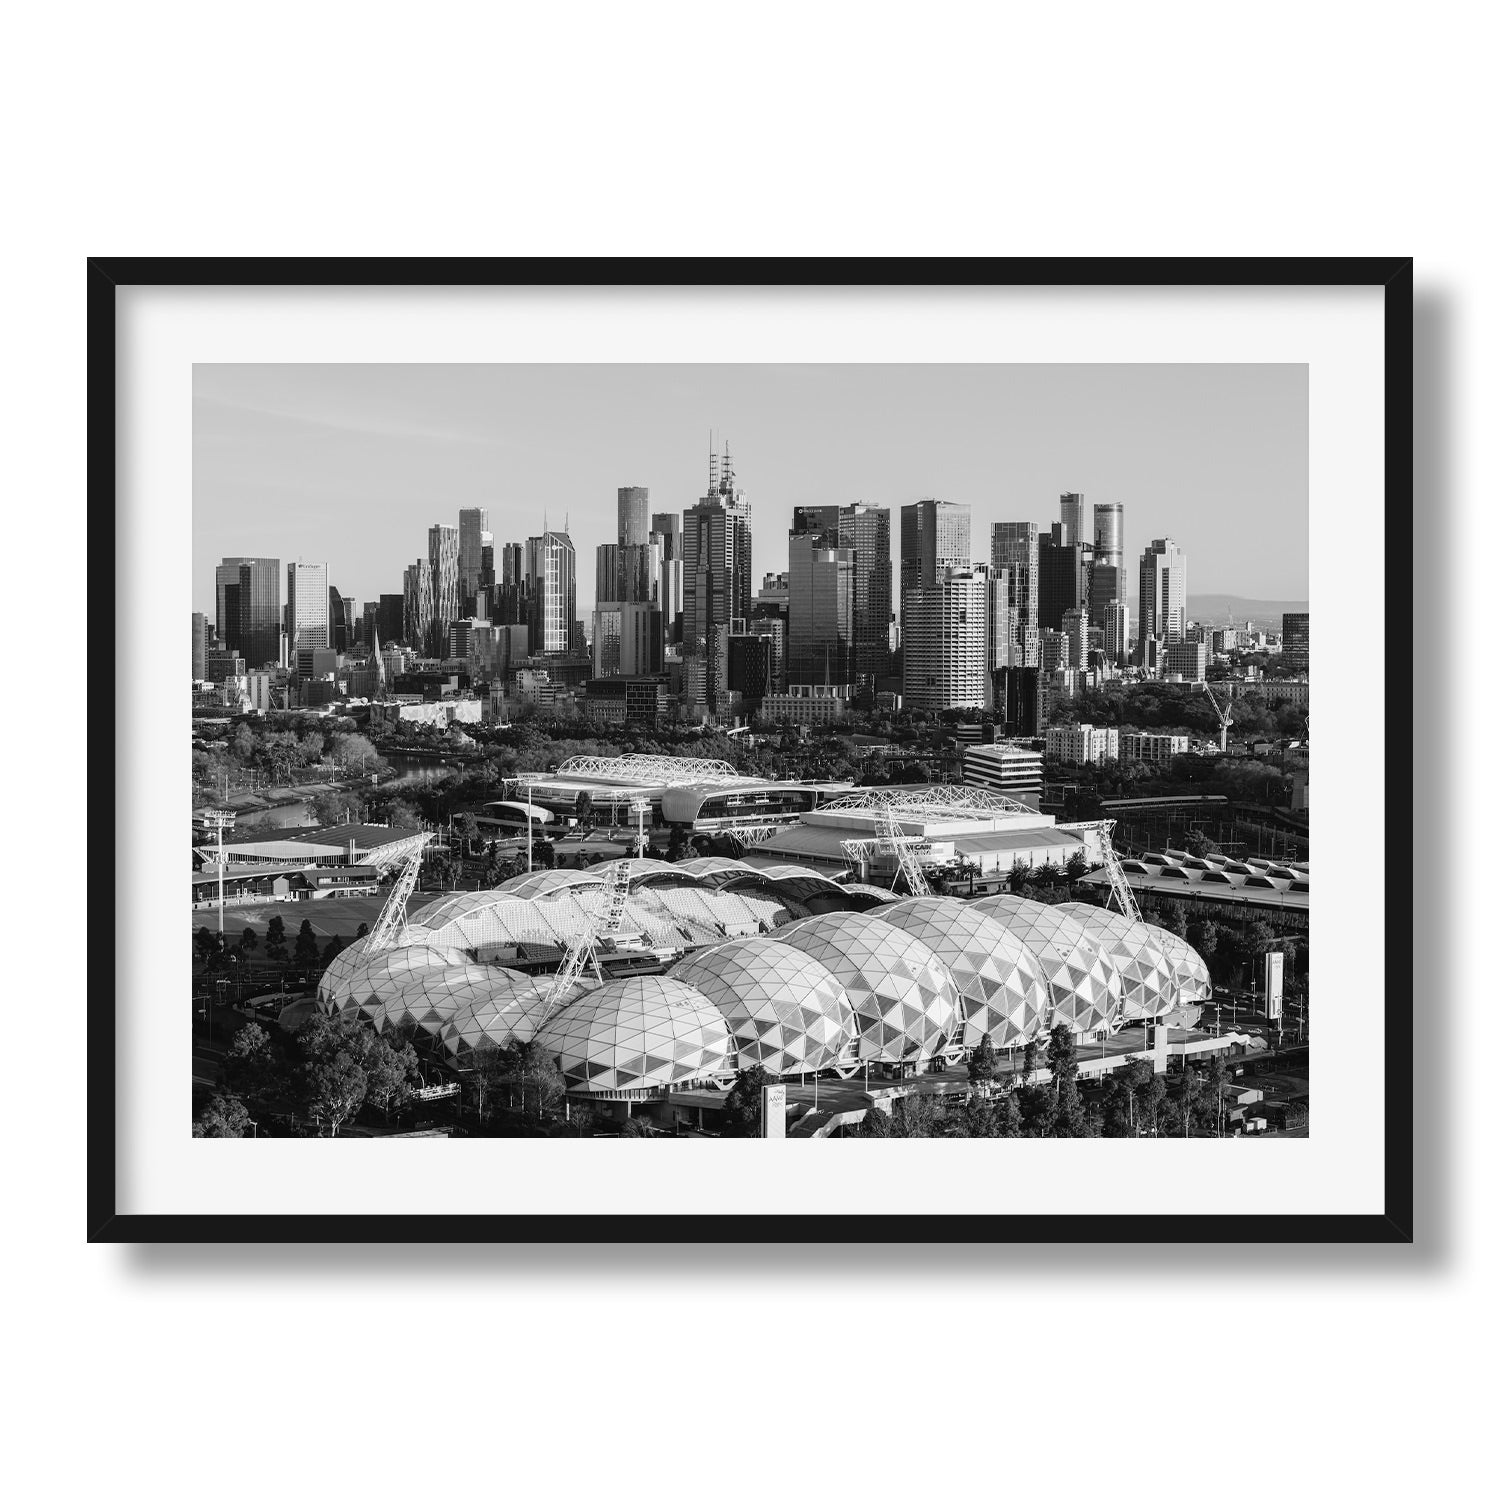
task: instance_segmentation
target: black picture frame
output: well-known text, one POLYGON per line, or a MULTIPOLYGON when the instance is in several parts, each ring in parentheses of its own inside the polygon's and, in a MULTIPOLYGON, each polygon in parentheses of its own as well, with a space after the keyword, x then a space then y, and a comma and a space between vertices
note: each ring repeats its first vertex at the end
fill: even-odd
MULTIPOLYGON (((1413 264, 1411 258, 724 259, 102 258, 87 261, 87 418, 91 596, 112 597, 116 583, 117 291, 136 286, 813 286, 1001 285, 1049 287, 1362 286, 1384 288, 1384 472, 1386 597, 1409 593, 1413 500, 1413 264)), ((378 1215, 122 1214, 116 1210, 116 1053, 115 944, 92 943, 87 966, 87 1238, 92 1242, 342 1243, 619 1241, 723 1244, 727 1241, 869 1242, 895 1239, 961 1243, 1408 1243, 1413 1241, 1414 1094, 1411 1041, 1414 1029, 1412 899, 1398 881, 1385 891, 1384 1114, 1384 1210, 1373 1214, 969 1215, 930 1213, 862 1215, 378 1215)), ((1387 610, 1385 637, 1386 767, 1412 766, 1413 638, 1400 611, 1387 610)), ((94 803, 111 807, 111 859, 95 866, 113 872, 117 854, 113 716, 94 713, 89 726, 89 781, 94 803)), ((1412 856, 1413 787, 1409 770, 1387 772, 1384 805, 1387 867, 1409 869, 1412 856)))

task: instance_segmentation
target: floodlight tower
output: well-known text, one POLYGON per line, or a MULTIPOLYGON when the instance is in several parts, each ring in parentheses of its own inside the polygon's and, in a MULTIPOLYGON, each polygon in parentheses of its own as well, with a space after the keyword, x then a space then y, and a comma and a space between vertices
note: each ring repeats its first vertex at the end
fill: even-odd
POLYGON ((208 809, 202 815, 204 830, 213 830, 216 835, 216 861, 218 876, 218 935, 222 948, 224 907, 224 868, 223 833, 226 828, 233 829, 237 815, 231 810, 225 809, 208 809))

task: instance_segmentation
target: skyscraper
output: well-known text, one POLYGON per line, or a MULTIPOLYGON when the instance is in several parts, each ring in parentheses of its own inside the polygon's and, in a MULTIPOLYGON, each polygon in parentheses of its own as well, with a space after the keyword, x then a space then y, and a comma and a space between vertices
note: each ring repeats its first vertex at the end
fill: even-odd
POLYGON ((487 510, 483 508, 465 508, 458 511, 458 538, 457 545, 458 593, 460 602, 467 606, 467 601, 477 594, 480 584, 480 572, 482 564, 482 549, 485 544, 485 534, 489 526, 487 510))
POLYGON ((449 624, 459 618, 459 533, 457 527, 437 523, 429 528, 428 560, 431 572, 432 602, 432 621, 429 654, 438 657, 446 655, 449 624))
POLYGON ((1071 534, 1066 522, 1053 525, 1050 535, 1039 538, 1039 568, 1038 623, 1042 629, 1061 630, 1063 614, 1081 604, 1080 585, 1082 570, 1081 549, 1068 539, 1071 534))
POLYGON ((287 605, 288 661, 295 662, 300 651, 316 648, 328 649, 332 644, 327 563, 296 563, 287 564, 287 605))
POLYGON ((617 540, 622 545, 642 545, 647 542, 651 531, 649 507, 649 490, 645 487, 630 486, 617 488, 617 540))
POLYGON ((533 654, 563 654, 570 650, 576 631, 576 562, 574 545, 567 533, 550 530, 527 540, 526 547, 526 585, 529 607, 530 649, 533 654))
POLYGON ((215 570, 216 610, 214 620, 214 634, 219 641, 228 646, 238 647, 238 635, 239 623, 237 607, 231 617, 225 595, 226 588, 238 587, 240 566, 251 559, 236 557, 225 557, 215 570))
POLYGON ((901 511, 900 581, 903 599, 908 588, 935 583, 947 567, 967 568, 971 564, 970 528, 971 514, 969 506, 927 498, 903 505, 901 511))
POLYGON ((1140 562, 1137 638, 1139 660, 1143 666, 1149 665, 1147 641, 1172 642, 1184 638, 1186 619, 1186 555, 1169 539, 1155 539, 1143 553, 1140 562))
POLYGON ((405 569, 403 581, 403 639, 408 646, 421 653, 427 653, 431 639, 433 626, 433 602, 431 565, 426 558, 419 558, 405 569))
POLYGON ((1282 658, 1284 665, 1296 672, 1306 675, 1309 671, 1310 649, 1310 617, 1308 613, 1282 613, 1282 658))
POLYGON ((788 674, 790 683, 848 685, 852 678, 855 594, 853 549, 839 546, 840 506, 795 506, 789 539, 788 674))
POLYGON ((873 691, 875 680, 889 671, 889 638, 892 619, 892 586, 890 510, 858 502, 839 508, 838 546, 852 551, 854 591, 853 616, 854 654, 852 680, 862 691, 873 691))
POLYGON ((1094 530, 1093 561, 1095 566, 1106 565, 1118 569, 1123 580, 1124 574, 1124 504, 1113 502, 1097 504, 1093 507, 1094 530))
POLYGON ((1032 522, 993 523, 991 531, 991 573, 1007 572, 1013 636, 1017 649, 1013 664, 1020 667, 1037 667, 1040 663, 1037 614, 1040 591, 1039 528, 1032 522))
POLYGON ((196 682, 206 680, 207 622, 206 615, 194 611, 192 615, 192 680, 196 682))
POLYGON ((405 638, 404 617, 404 595, 381 593, 379 600, 377 619, 379 639, 391 647, 405 638))
POLYGON ((711 708, 720 692, 727 692, 727 642, 731 621, 748 617, 751 600, 751 512, 743 491, 738 490, 727 443, 721 465, 716 453, 709 453, 709 493, 683 513, 682 544, 683 576, 683 616, 682 639, 684 657, 706 657, 701 690, 711 708))
POLYGON ((991 578, 987 569, 949 567, 931 584, 917 586, 903 592, 903 707, 936 711, 965 707, 984 708, 991 695, 988 601, 991 578))
POLYGON ((1066 543, 1075 546, 1082 547, 1086 539, 1083 521, 1085 507, 1082 493, 1067 492, 1060 495, 1061 523, 1067 527, 1066 543))
POLYGON ((238 624, 237 647, 253 671, 279 662, 281 617, 280 580, 280 561, 273 558, 247 558, 240 562, 237 598, 238 624))

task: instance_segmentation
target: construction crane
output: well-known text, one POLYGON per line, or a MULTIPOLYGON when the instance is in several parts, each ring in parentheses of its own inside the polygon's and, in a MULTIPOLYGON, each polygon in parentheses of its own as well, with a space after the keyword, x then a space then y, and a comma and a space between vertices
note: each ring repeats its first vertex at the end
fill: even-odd
POLYGON ((1111 896, 1122 914, 1137 922, 1143 920, 1132 889, 1127 881, 1112 839, 1115 820, 1100 821, 1065 825, 1067 830, 1081 832, 1097 831, 1100 835, 1101 856, 1111 889, 1111 896))
POLYGON ((618 935, 626 912, 632 862, 623 859, 613 863, 606 873, 603 898, 592 911, 585 913, 581 927, 570 943, 548 991, 545 1006, 537 1025, 559 1005, 573 985, 578 982, 586 968, 590 968, 601 983, 604 977, 598 958, 598 950, 601 940, 618 935))
POLYGON ((1228 691, 1222 704, 1206 681, 1202 686, 1205 693, 1213 706, 1220 721, 1220 732, 1219 741, 1221 753, 1227 753, 1227 730, 1234 721, 1230 713, 1230 707, 1232 703, 1232 695, 1228 691))
POLYGON ((931 893, 916 855, 931 848, 926 838, 905 835, 893 807, 879 807, 875 809, 876 838, 843 841, 842 848, 857 869, 861 869, 872 853, 895 858, 899 873, 905 878, 911 896, 924 896, 931 893))
POLYGON ((406 909, 409 898, 415 888, 426 845, 434 835, 426 833, 416 836, 416 845, 407 856, 371 931, 365 940, 365 953, 371 953, 397 946, 399 936, 406 926, 406 909))

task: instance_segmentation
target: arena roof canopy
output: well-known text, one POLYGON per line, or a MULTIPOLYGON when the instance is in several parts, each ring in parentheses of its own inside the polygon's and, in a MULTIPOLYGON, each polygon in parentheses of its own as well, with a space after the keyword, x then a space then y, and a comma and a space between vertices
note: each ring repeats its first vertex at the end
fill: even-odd
POLYGON ((555 775, 629 783, 642 787, 727 783, 756 779, 743 777, 730 763, 721 760, 649 755, 628 755, 616 757, 575 756, 563 761, 555 775))

